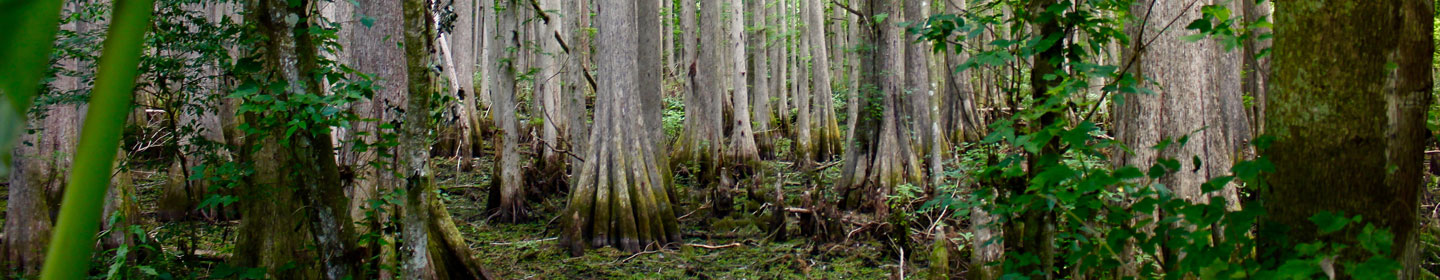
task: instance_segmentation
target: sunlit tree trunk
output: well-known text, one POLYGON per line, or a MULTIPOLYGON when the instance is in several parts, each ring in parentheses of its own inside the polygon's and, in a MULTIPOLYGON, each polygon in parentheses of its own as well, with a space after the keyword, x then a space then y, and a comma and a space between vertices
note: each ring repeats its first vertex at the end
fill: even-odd
MULTIPOLYGON (((1433 1, 1333 1, 1324 6, 1303 2, 1276 2, 1273 72, 1266 98, 1266 134, 1275 136, 1270 147, 1261 154, 1274 163, 1275 171, 1266 177, 1271 189, 1261 194, 1267 203, 1260 231, 1274 230, 1285 234, 1261 235, 1261 248, 1284 248, 1306 242, 1330 242, 1349 245, 1337 262, 1363 262, 1369 255, 1360 249, 1359 227, 1336 234, 1321 235, 1310 218, 1321 210, 1363 216, 1362 221, 1388 230, 1395 237, 1387 257, 1408 263, 1399 279, 1417 278, 1413 262, 1404 259, 1420 246, 1416 238, 1418 197, 1422 191, 1423 153, 1429 133, 1425 127, 1425 113, 1432 100, 1433 1)), ((1284 257, 1261 253, 1263 258, 1284 257)))
POLYGON ((646 119, 632 117, 642 111, 638 86, 640 73, 620 69, 636 69, 638 63, 639 29, 636 23, 640 18, 653 15, 637 15, 634 1, 602 0, 599 18, 599 61, 597 101, 594 128, 589 139, 591 143, 570 193, 568 206, 562 214, 562 243, 574 255, 580 255, 586 248, 610 246, 633 252, 664 245, 679 240, 680 234, 668 193, 669 187, 655 157, 664 154, 655 152, 649 133, 641 130, 646 119))
MULTIPOLYGON (((1120 153, 1111 158, 1120 166, 1129 165, 1147 169, 1158 158, 1170 158, 1180 160, 1182 170, 1159 180, 1180 197, 1196 202, 1208 202, 1211 196, 1221 196, 1231 205, 1238 204, 1238 196, 1234 185, 1213 194, 1202 193, 1200 186, 1211 178, 1227 175, 1240 146, 1248 139, 1249 128, 1241 98, 1241 69, 1239 53, 1226 50, 1218 40, 1204 40, 1192 43, 1181 38, 1185 33, 1180 29, 1165 29, 1163 24, 1144 24, 1145 31, 1131 30, 1132 38, 1142 38, 1141 42, 1153 42, 1136 55, 1132 47, 1127 57, 1140 56, 1131 72, 1145 79, 1145 84, 1155 83, 1154 94, 1125 94, 1112 112, 1117 139, 1128 146, 1135 154, 1120 153), (1183 137, 1189 137, 1185 145, 1172 145, 1161 152, 1150 148, 1164 140, 1177 141, 1183 137), (1199 158, 1201 165, 1196 166, 1192 158, 1199 158)), ((1138 17, 1165 20, 1176 18, 1182 23, 1201 18, 1199 7, 1163 1, 1154 3, 1142 0, 1134 5, 1138 17)))
POLYGON ((478 107, 479 101, 474 97, 477 90, 475 77, 476 72, 479 31, 476 27, 480 16, 477 12, 477 0, 457 0, 452 3, 452 8, 456 15, 456 19, 447 39, 447 50, 452 59, 448 68, 453 72, 455 80, 451 84, 456 86, 454 91, 460 107, 458 124, 461 130, 461 138, 459 142, 458 153, 460 167, 461 171, 470 171, 474 165, 473 160, 480 148, 479 142, 482 141, 478 107))
POLYGON ((819 55, 813 52, 809 19, 811 11, 808 7, 812 3, 804 0, 787 1, 787 11, 798 11, 798 16, 791 18, 793 26, 799 30, 792 34, 787 34, 787 38, 794 41, 795 51, 794 58, 789 65, 791 74, 791 91, 795 93, 793 100, 789 100, 796 107, 795 121, 791 137, 793 146, 791 150, 796 166, 802 169, 808 169, 813 165, 817 154, 813 141, 814 114, 811 110, 812 98, 816 93, 811 91, 811 74, 820 72, 808 67, 819 55))
MULTIPOLYGON (((566 62, 566 69, 565 74, 567 78, 566 90, 562 92, 564 117, 570 119, 568 123, 567 140, 571 152, 576 155, 582 155, 587 149, 587 139, 590 129, 587 117, 587 93, 594 92, 593 83, 588 72, 594 67, 591 61, 591 38, 590 33, 586 31, 591 27, 590 15, 591 7, 588 0, 576 0, 574 1, 564 1, 567 13, 562 17, 566 27, 559 30, 562 38, 566 38, 568 52, 566 62)), ((580 165, 579 159, 571 155, 570 160, 571 170, 580 165)))

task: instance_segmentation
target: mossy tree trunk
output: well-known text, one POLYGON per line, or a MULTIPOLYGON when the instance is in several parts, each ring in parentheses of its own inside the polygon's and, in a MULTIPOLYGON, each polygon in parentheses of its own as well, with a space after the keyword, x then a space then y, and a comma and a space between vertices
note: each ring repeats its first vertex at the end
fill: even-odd
POLYGON ((487 205, 502 222, 518 222, 527 219, 528 214, 525 205, 522 177, 520 171, 520 155, 518 150, 520 131, 516 114, 517 106, 515 99, 517 92, 515 80, 516 61, 520 56, 511 51, 518 46, 519 33, 515 31, 516 21, 516 13, 521 9, 518 2, 514 0, 496 1, 492 9, 483 9, 488 13, 493 13, 492 21, 486 23, 486 40, 487 54, 490 58, 486 66, 492 76, 486 77, 489 87, 492 106, 491 115, 499 129, 495 155, 494 173, 491 190, 487 205))
POLYGON ((448 212, 435 194, 434 176, 429 165, 429 149, 435 127, 429 113, 433 106, 431 97, 436 91, 436 69, 431 68, 435 60, 434 30, 435 26, 428 1, 424 0, 408 0, 403 2, 404 32, 408 98, 405 107, 404 121, 400 128, 401 153, 397 172, 404 182, 403 188, 405 196, 402 208, 400 254, 402 277, 409 279, 486 279, 491 278, 481 268, 456 228, 448 212))
MULTIPOLYGON (((254 162, 255 173, 248 177, 244 192, 250 196, 242 198, 242 220, 236 248, 245 248, 236 253, 234 261, 240 266, 268 268, 272 274, 282 278, 303 279, 315 278, 338 279, 358 275, 351 255, 354 242, 353 230, 349 214, 349 201, 341 188, 330 135, 317 128, 301 129, 288 138, 284 126, 255 123, 263 114, 277 114, 282 112, 251 112, 246 117, 253 127, 267 127, 268 138, 248 138, 242 150, 242 161, 254 162), (275 232, 295 232, 296 224, 303 224, 301 234, 276 236, 275 232), (298 264, 298 269, 279 269, 290 264, 298 264), (305 215, 295 215, 296 209, 304 209, 305 215)), ((312 7, 303 1, 298 5, 278 0, 261 0, 248 2, 249 19, 257 23, 259 34, 248 35, 269 38, 253 48, 261 51, 257 57, 264 70, 248 78, 263 83, 279 83, 287 86, 276 92, 270 86, 262 86, 261 93, 282 101, 299 94, 322 95, 321 85, 312 74, 318 66, 318 50, 309 32, 312 7)))
POLYGON ((813 103, 810 108, 811 122, 811 138, 809 142, 814 151, 808 152, 816 162, 827 162, 842 153, 842 138, 835 112, 832 85, 831 50, 825 29, 825 1, 815 0, 805 0, 805 14, 806 39, 810 41, 813 73, 813 103))
POLYGON ((903 39, 903 30, 897 26, 899 10, 894 0, 874 0, 856 6, 868 21, 875 20, 875 15, 884 14, 892 15, 883 22, 863 22, 860 41, 873 47, 861 46, 862 83, 858 101, 860 103, 855 138, 845 150, 845 162, 841 177, 836 186, 843 198, 842 207, 851 209, 860 208, 872 208, 881 216, 888 216, 888 206, 885 201, 893 187, 903 184, 921 184, 923 174, 918 157, 913 149, 915 145, 907 124, 909 103, 904 94, 905 65, 903 39))
POLYGON ((680 234, 670 199, 668 182, 660 169, 652 143, 649 132, 642 131, 646 118, 635 119, 630 117, 642 111, 638 86, 639 73, 619 69, 636 69, 638 62, 639 29, 636 23, 641 18, 655 15, 638 15, 634 2, 621 0, 602 0, 599 18, 599 61, 597 101, 594 127, 583 166, 577 171, 578 177, 571 189, 568 206, 562 214, 563 226, 562 243, 575 255, 581 254, 586 248, 612 246, 628 251, 635 252, 679 241, 680 234))
MULTIPOLYGON (((1272 230, 1285 233, 1281 236, 1261 236, 1262 247, 1284 248, 1305 242, 1323 241, 1350 245, 1339 261, 1358 262, 1366 259, 1357 237, 1360 226, 1336 234, 1320 235, 1310 217, 1321 211, 1363 216, 1365 222, 1393 233, 1394 241, 1387 256, 1399 260, 1420 246, 1415 244, 1418 198, 1422 185, 1422 157, 1428 133, 1424 126, 1426 111, 1431 101, 1433 34, 1432 2, 1421 0, 1398 1, 1332 1, 1324 5, 1301 1, 1276 2, 1273 73, 1266 99, 1266 131, 1275 137, 1269 149, 1262 152, 1275 166, 1275 172, 1266 178, 1271 190, 1263 194, 1267 206, 1261 232, 1272 230)), ((1417 277, 1407 273, 1402 279, 1417 277)))

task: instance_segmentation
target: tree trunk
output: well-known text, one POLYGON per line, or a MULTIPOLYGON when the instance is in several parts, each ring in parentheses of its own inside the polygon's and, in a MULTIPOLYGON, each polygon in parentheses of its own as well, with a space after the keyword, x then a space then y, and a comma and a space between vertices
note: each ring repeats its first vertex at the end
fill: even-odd
POLYGON ((721 2, 706 2, 701 7, 701 16, 700 21, 703 41, 694 73, 692 93, 686 100, 686 113, 683 130, 672 155, 675 164, 690 164, 699 168, 696 172, 702 186, 710 187, 715 181, 722 163, 722 151, 724 151, 722 106, 724 102, 724 72, 723 50, 727 49, 723 28, 722 7, 721 2))
MULTIPOLYGON (((280 278, 305 279, 313 278, 338 279, 356 275, 354 261, 348 259, 354 238, 348 208, 349 201, 341 188, 330 136, 319 128, 300 129, 288 137, 284 126, 254 122, 267 114, 285 114, 285 112, 250 112, 246 117, 253 127, 263 129, 272 136, 261 139, 248 139, 242 150, 242 161, 254 162, 255 173, 248 177, 243 192, 252 195, 241 199, 242 218, 236 248, 246 248, 236 253, 234 260, 238 265, 249 267, 264 267, 280 278), (298 234, 284 238, 275 236, 274 232, 295 232, 296 224, 303 224, 298 234), (283 270, 278 269, 291 263, 298 264, 299 269, 283 270), (295 215, 294 209, 305 209, 307 215, 295 215)), ((282 101, 299 94, 323 95, 320 83, 311 74, 318 65, 318 51, 312 37, 296 30, 308 30, 310 22, 309 4, 294 5, 278 0, 264 0, 249 3, 250 19, 257 23, 259 33, 246 36, 265 36, 259 57, 264 70, 248 78, 268 83, 285 83, 288 88, 261 87, 260 93, 282 101), (286 15, 298 16, 298 21, 286 21, 286 15)))
POLYGON ((430 118, 431 96, 435 91, 436 75, 431 54, 435 53, 433 16, 428 12, 429 4, 424 0, 408 0, 403 3, 404 31, 408 97, 399 141, 403 151, 396 172, 403 178, 405 198, 402 207, 400 259, 403 277, 410 279, 490 279, 479 266, 468 246, 464 244, 449 215, 434 193, 435 189, 432 172, 428 162, 432 127, 430 118))
POLYGON ((905 98, 903 78, 907 74, 904 61, 903 30, 897 26, 899 11, 894 0, 873 0, 859 8, 867 20, 875 20, 875 15, 884 14, 893 15, 883 22, 866 25, 862 23, 861 43, 877 46, 872 48, 861 48, 862 88, 872 88, 876 90, 862 90, 859 100, 861 109, 855 134, 856 138, 845 151, 845 162, 841 177, 837 183, 838 191, 843 197, 842 207, 851 209, 860 208, 872 208, 880 216, 888 216, 888 206, 884 202, 893 187, 906 183, 921 184, 923 174, 919 160, 913 149, 914 145, 909 126, 904 122, 912 116, 907 115, 909 104, 905 98))
MULTIPOLYGON (((1261 51, 1270 48, 1272 41, 1268 39, 1262 40, 1252 37, 1244 42, 1243 57, 1244 66, 1243 91, 1255 101, 1249 109, 1251 135, 1260 135, 1264 133, 1266 91, 1270 74, 1270 57, 1259 58, 1261 51)), ((1241 4, 1244 22, 1253 22, 1263 18, 1272 22, 1272 4, 1268 2, 1256 4, 1257 0, 1243 0, 1241 4)), ((1270 28, 1258 27, 1250 31, 1256 36, 1272 33, 1270 28)))
POLYGON ((758 153, 762 159, 773 159, 774 155, 773 140, 769 130, 773 116, 770 105, 770 100, 772 87, 771 74, 771 57, 772 52, 769 40, 771 31, 774 27, 769 18, 770 7, 761 1, 749 1, 749 8, 752 16, 750 20, 752 25, 758 24, 763 27, 755 29, 747 39, 750 49, 749 54, 751 58, 750 78, 751 82, 749 89, 753 109, 754 135, 758 153))
MULTIPOLYGON (((1386 229, 1395 237, 1387 257, 1400 260, 1416 248, 1417 200, 1422 187, 1422 156, 1428 132, 1424 127, 1425 112, 1431 102, 1433 37, 1431 1, 1400 1, 1340 1, 1321 6, 1297 2, 1276 2, 1274 70, 1266 100, 1266 131, 1275 138, 1264 154, 1274 163, 1275 171, 1266 178, 1271 188, 1263 194, 1267 205, 1261 231, 1278 230, 1284 236, 1261 236, 1262 248, 1288 248, 1292 244, 1317 241, 1349 245, 1338 261, 1362 262, 1368 254, 1360 250, 1357 225, 1339 234, 1319 235, 1311 217, 1321 211, 1364 216, 1362 222, 1386 229), (1346 71, 1336 71, 1337 66, 1344 66, 1346 71)), ((1406 279, 1417 277, 1408 273, 1397 278, 1406 279)))
POLYGON ((587 93, 593 92, 594 81, 590 80, 589 70, 591 66, 591 37, 589 32, 582 32, 591 28, 590 19, 590 5, 588 0, 565 1, 570 15, 562 17, 567 28, 560 28, 561 38, 566 38, 568 46, 568 53, 566 62, 567 90, 562 93, 565 118, 570 118, 568 122, 567 141, 570 150, 574 155, 570 156, 570 165, 572 170, 581 164, 575 155, 583 154, 587 149, 587 139, 590 129, 587 118, 587 93))
MULTIPOLYGON (((1231 163, 1250 132, 1242 103, 1240 58, 1238 53, 1226 51, 1218 40, 1204 40, 1192 43, 1180 38, 1184 34, 1179 28, 1164 29, 1164 24, 1145 24, 1145 31, 1129 30, 1141 42, 1153 42, 1138 54, 1129 54, 1140 57, 1132 73, 1157 86, 1152 94, 1126 94, 1113 112, 1116 138, 1134 151, 1134 155, 1120 153, 1113 158, 1118 166, 1129 165, 1147 169, 1159 158, 1178 159, 1182 164, 1181 170, 1190 172, 1176 172, 1159 180, 1178 196, 1197 203, 1208 202, 1211 196, 1223 197, 1232 206, 1238 205, 1238 194, 1234 185, 1228 186, 1218 193, 1202 194, 1201 185, 1212 178, 1229 174, 1231 163), (1169 146, 1165 151, 1150 149, 1164 139, 1175 141, 1188 136, 1188 144, 1169 146), (1201 165, 1195 166, 1191 158, 1201 159, 1201 165)), ((1177 18, 1182 23, 1201 18, 1200 6, 1188 6, 1184 3, 1160 2, 1153 4, 1143 0, 1134 5, 1138 17, 1165 20, 1177 18)))
POLYGON ((492 105, 491 115, 499 129, 498 141, 495 153, 497 157, 495 161, 491 190, 487 205, 502 222, 518 222, 527 219, 528 213, 525 206, 522 178, 520 172, 520 156, 518 148, 520 132, 515 112, 517 105, 515 99, 517 90, 515 80, 516 64, 515 60, 523 56, 511 53, 510 49, 518 46, 519 34, 513 29, 516 25, 516 14, 521 9, 516 1, 497 1, 498 9, 486 9, 494 14, 493 20, 486 25, 487 35, 486 40, 487 54, 490 58, 486 66, 494 76, 487 77, 492 105))
POLYGON ((561 243, 571 250, 572 255, 579 255, 588 247, 612 246, 633 252, 679 240, 679 232, 668 191, 669 187, 654 156, 664 155, 654 151, 649 133, 641 130, 646 120, 628 117, 642 111, 638 86, 641 73, 619 69, 636 69, 639 57, 639 29, 636 23, 639 16, 633 2, 620 0, 602 0, 599 19, 599 67, 597 104, 594 127, 583 166, 577 171, 579 176, 572 188, 567 208, 562 216, 564 223, 561 243))
POLYGON ((636 70, 640 73, 639 80, 640 86, 641 114, 645 119, 646 126, 641 128, 651 133, 652 145, 659 151, 666 151, 666 137, 663 127, 663 112, 664 108, 662 90, 663 73, 661 24, 659 18, 660 12, 657 0, 641 0, 636 3, 637 9, 639 35, 639 66, 636 70))
MULTIPOLYGON (((398 132, 393 129, 381 129, 379 124, 399 122, 398 108, 406 102, 406 72, 403 49, 396 43, 403 39, 401 3, 393 1, 373 0, 359 0, 354 12, 374 18, 371 26, 365 26, 358 20, 350 21, 345 29, 350 30, 350 43, 346 49, 355 54, 347 64, 358 71, 371 74, 376 88, 372 98, 350 104, 350 111, 359 118, 377 120, 352 123, 352 137, 343 144, 341 160, 353 179, 345 183, 349 186, 351 199, 350 214, 353 220, 363 221, 371 199, 377 198, 397 183, 393 172, 387 172, 371 163, 378 163, 387 168, 392 168, 396 162, 395 149, 376 145, 382 141, 382 134, 392 134, 398 132), (357 149, 357 142, 375 145, 361 150, 357 149)), ((357 231, 367 232, 388 218, 381 216, 371 223, 362 223, 357 231)))
POLYGON ((730 18, 730 41, 735 74, 733 78, 732 94, 734 110, 734 122, 726 157, 739 166, 743 166, 749 168, 742 173, 750 173, 753 169, 761 167, 761 163, 753 129, 751 125, 748 77, 749 76, 746 52, 747 41, 744 35, 746 26, 744 20, 744 4, 739 0, 733 0, 730 4, 732 10, 730 18))
POLYGON ((812 124, 811 138, 810 142, 813 146, 812 159, 818 162, 827 162, 841 153, 842 141, 833 103, 831 53, 828 46, 830 41, 826 39, 824 1, 818 0, 806 0, 807 4, 806 23, 807 32, 806 36, 810 43, 811 48, 813 87, 813 104, 810 111, 812 124))
POLYGON ((813 113, 810 108, 812 103, 811 96, 816 93, 810 91, 811 85, 811 68, 807 67, 811 61, 819 56, 812 54, 812 43, 810 39, 811 34, 809 21, 811 11, 808 7, 811 1, 799 0, 794 2, 785 1, 797 6, 788 6, 787 10, 798 11, 799 16, 794 18, 794 26, 801 29, 797 33, 786 36, 795 42, 796 52, 790 65, 792 91, 795 95, 793 101, 796 109, 795 123, 792 136, 793 142, 792 154, 797 167, 803 170, 810 169, 814 164, 814 159, 817 157, 813 142, 812 131, 813 113))
MULTIPOLYGON (((9 180, 4 239, 5 261, 11 268, 25 275, 31 275, 39 272, 54 222, 53 216, 58 207, 58 191, 65 184, 70 162, 68 157, 52 155, 72 155, 75 148, 73 143, 78 135, 79 117, 78 105, 59 104, 47 106, 43 113, 45 117, 30 120, 35 133, 22 135, 14 149, 9 180)), ((62 77, 55 82, 57 87, 65 88, 67 79, 62 77)), ((41 111, 30 114, 37 117, 41 111)))

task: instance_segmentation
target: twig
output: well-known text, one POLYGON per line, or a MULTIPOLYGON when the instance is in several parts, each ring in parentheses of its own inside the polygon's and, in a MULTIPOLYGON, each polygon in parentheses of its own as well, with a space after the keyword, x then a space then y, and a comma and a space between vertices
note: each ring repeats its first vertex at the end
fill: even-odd
POLYGON ((636 257, 640 256, 641 255, 655 253, 660 251, 656 251, 652 250, 653 251, 644 251, 636 253, 626 258, 621 260, 619 263, 625 263, 631 260, 636 257))
POLYGON ((704 248, 709 249, 719 249, 737 247, 745 245, 737 242, 738 243, 732 243, 724 245, 710 245, 690 243, 684 244, 687 246, 704 248))
POLYGON ((559 237, 550 237, 552 238, 547 238, 534 240, 530 240, 510 242, 491 242, 490 245, 508 245, 524 243, 534 243, 550 241, 557 240, 559 237))
POLYGON ((814 211, 810 209, 802 208, 791 207, 787 207, 783 209, 783 210, 790 213, 795 213, 810 214, 814 213, 814 211))

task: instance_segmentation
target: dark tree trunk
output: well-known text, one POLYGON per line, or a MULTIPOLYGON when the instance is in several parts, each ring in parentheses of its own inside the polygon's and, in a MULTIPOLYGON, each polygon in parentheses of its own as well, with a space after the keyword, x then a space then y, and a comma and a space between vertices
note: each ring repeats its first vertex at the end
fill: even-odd
MULTIPOLYGON (((1271 188, 1263 194, 1267 205, 1261 231, 1276 230, 1284 236, 1261 236, 1263 248, 1284 248, 1304 242, 1322 241, 1350 245, 1339 261, 1360 262, 1368 255, 1359 249, 1358 226, 1337 234, 1319 235, 1310 217, 1321 211, 1338 212, 1348 216, 1361 215, 1364 220, 1395 235, 1388 257, 1401 260, 1416 249, 1417 201, 1422 187, 1422 157, 1428 133, 1424 127, 1425 112, 1431 102, 1433 49, 1432 2, 1423 0, 1399 1, 1341 1, 1319 6, 1301 2, 1276 2, 1274 69, 1266 99, 1266 132, 1275 137, 1269 149, 1261 152, 1274 163, 1275 171, 1266 178, 1271 188)), ((1406 273, 1401 279, 1419 277, 1406 273)), ((1403 271, 1413 274, 1414 266, 1403 271)))
MULTIPOLYGON (((314 278, 339 279, 356 275, 354 261, 348 259, 354 238, 349 212, 349 201, 341 188, 330 135, 317 128, 301 129, 288 138, 283 126, 252 123, 252 127, 266 127, 270 136, 262 139, 248 139, 242 150, 242 161, 255 162, 255 173, 247 179, 243 192, 252 195, 242 198, 242 220, 236 246, 245 249, 237 252, 234 261, 239 265, 250 267, 264 267, 281 278, 314 278), (274 236, 274 232, 295 232, 296 224, 303 224, 299 234, 282 237, 274 236), (282 270, 278 268, 293 263, 298 264, 298 269, 282 270), (294 215, 294 209, 305 209, 307 215, 294 215)), ((322 95, 321 84, 310 74, 318 65, 318 52, 313 38, 302 30, 308 30, 311 16, 309 4, 291 5, 286 1, 262 0, 249 2, 250 19, 257 23, 259 34, 248 35, 269 37, 258 49, 264 50, 258 57, 265 69, 250 78, 263 82, 286 82, 289 86, 276 92, 265 86, 261 93, 283 101, 297 94, 322 95), (298 21, 286 24, 287 15, 298 16, 298 21)), ((278 114, 282 112, 247 112, 246 120, 253 122, 266 114, 278 114)))

